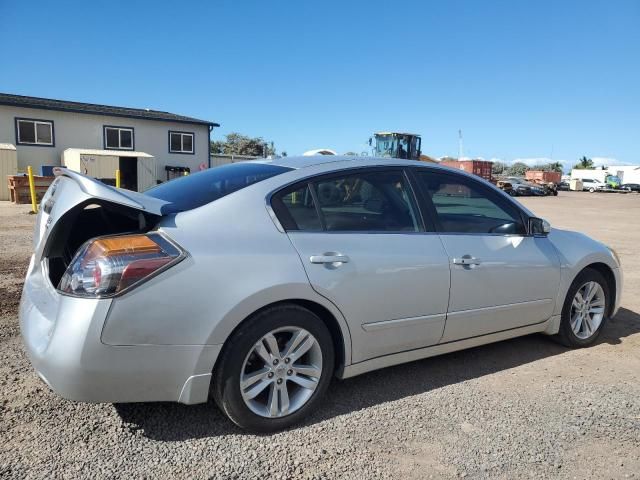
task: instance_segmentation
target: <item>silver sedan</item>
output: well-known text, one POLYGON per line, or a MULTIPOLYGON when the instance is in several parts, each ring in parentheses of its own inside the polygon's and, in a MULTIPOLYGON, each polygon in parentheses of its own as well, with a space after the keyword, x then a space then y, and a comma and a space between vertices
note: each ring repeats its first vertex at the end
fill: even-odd
POLYGON ((43 199, 35 230, 34 248, 19 308, 22 334, 35 371, 54 391, 71 400, 95 402, 175 401, 190 404, 206 402, 210 395, 234 423, 253 431, 274 431, 304 419, 317 407, 333 376, 343 379, 376 369, 540 331, 573 348, 591 345, 618 308, 623 280, 616 252, 582 234, 554 229, 491 184, 459 171, 417 162, 372 158, 304 157, 227 165, 164 183, 143 194, 112 188, 68 169, 57 169, 57 178, 43 199))

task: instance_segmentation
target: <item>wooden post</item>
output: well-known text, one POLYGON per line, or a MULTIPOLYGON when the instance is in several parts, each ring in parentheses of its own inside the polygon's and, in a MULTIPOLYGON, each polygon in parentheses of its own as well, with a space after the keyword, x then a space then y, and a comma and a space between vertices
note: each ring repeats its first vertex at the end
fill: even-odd
POLYGON ((35 188, 35 184, 33 176, 33 171, 31 166, 28 166, 27 168, 30 192, 32 208, 32 213, 37 213, 38 208, 37 207, 36 195, 35 188))
POLYGON ((119 169, 116 169, 115 175, 115 184, 116 188, 120 188, 121 182, 121 174, 119 169))

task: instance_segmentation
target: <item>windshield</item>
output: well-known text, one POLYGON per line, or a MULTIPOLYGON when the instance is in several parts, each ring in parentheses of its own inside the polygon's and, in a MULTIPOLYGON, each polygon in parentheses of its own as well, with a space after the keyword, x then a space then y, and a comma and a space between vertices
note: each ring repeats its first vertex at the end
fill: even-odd
POLYGON ((420 139, 416 137, 411 138, 410 136, 398 134, 376 134, 376 140, 375 155, 379 157, 387 157, 405 159, 413 158, 419 149, 420 143, 420 139))
POLYGON ((617 184, 621 183, 621 179, 617 176, 613 175, 609 175, 606 177, 606 181, 612 183, 617 183, 617 184))
POLYGON ((393 135, 377 135, 376 140, 375 155, 378 157, 394 157, 397 147, 396 140, 393 135))
POLYGON ((159 185, 145 192, 146 195, 171 202, 162 209, 164 214, 181 212, 199 207, 256 183, 292 169, 271 164, 242 162, 220 166, 190 175, 178 178, 159 185))

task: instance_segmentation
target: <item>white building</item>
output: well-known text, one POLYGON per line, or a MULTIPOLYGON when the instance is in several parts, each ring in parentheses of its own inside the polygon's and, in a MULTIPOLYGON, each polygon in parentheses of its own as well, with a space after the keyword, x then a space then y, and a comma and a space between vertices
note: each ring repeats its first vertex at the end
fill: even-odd
MULTIPOLYGON (((64 152, 69 149, 81 152, 81 158, 90 159, 94 162, 109 161, 109 171, 118 166, 122 173, 127 172, 128 178, 124 179, 131 188, 140 183, 133 177, 143 163, 138 157, 144 158, 144 168, 147 176, 145 183, 163 181, 185 170, 194 171, 211 166, 210 147, 210 133, 217 123, 155 110, 100 105, 0 93, 0 143, 16 145, 17 154, 17 173, 26 171, 27 166, 31 166, 38 175, 43 167, 63 165, 64 152), (82 151, 90 152, 91 157, 82 157, 82 151)), ((115 172, 104 180, 115 177, 115 172)), ((69 164, 69 168, 79 168, 69 164)))

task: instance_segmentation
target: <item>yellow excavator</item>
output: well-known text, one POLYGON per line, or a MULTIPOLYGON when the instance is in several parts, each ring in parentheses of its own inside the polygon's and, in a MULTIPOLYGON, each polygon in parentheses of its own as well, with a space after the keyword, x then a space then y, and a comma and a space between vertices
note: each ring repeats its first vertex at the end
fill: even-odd
POLYGON ((417 134, 394 132, 377 132, 369 140, 369 145, 373 147, 373 151, 374 156, 379 157, 396 158, 403 159, 420 160, 421 154, 421 136, 417 134))

